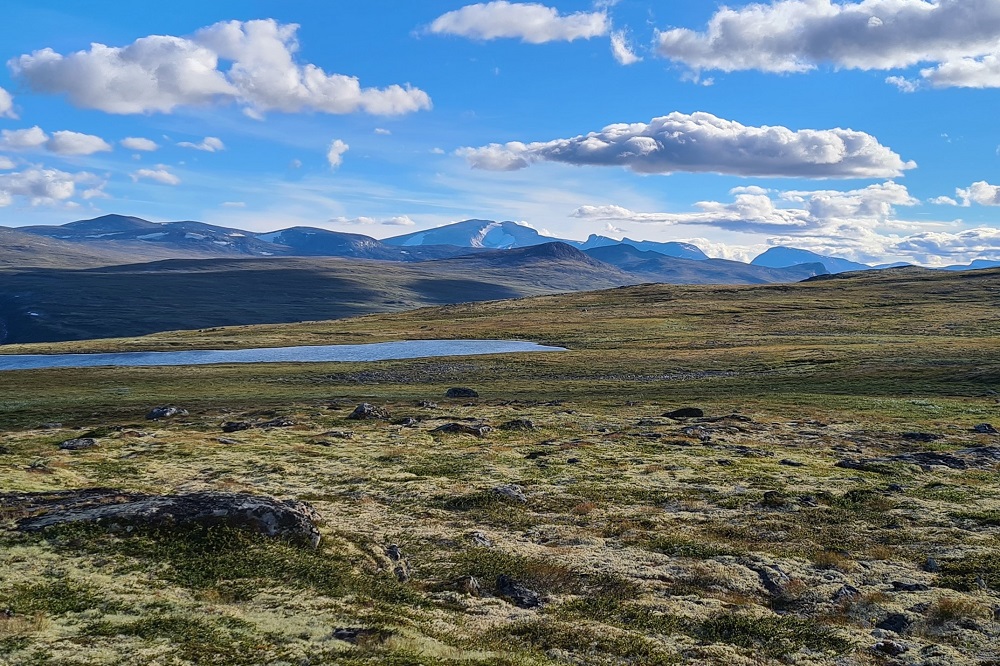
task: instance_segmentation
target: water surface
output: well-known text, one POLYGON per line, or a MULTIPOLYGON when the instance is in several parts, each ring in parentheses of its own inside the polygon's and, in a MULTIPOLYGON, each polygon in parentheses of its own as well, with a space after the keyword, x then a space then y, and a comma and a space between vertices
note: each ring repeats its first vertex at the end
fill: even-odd
POLYGON ((235 363, 322 362, 367 361, 509 353, 566 351, 564 348, 540 345, 532 342, 503 340, 412 340, 404 341, 349 345, 306 346, 228 350, 211 350, 77 354, 0 355, 0 371, 11 370, 70 367, 117 366, 166 366, 235 363))

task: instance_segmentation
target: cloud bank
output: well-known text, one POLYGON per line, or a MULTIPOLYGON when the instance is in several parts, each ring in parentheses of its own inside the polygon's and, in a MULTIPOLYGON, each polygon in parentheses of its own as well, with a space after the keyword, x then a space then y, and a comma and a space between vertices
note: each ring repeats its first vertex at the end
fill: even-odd
POLYGON ((447 34, 482 40, 491 40, 501 38, 512 38, 533 44, 591 38, 606 35, 611 27, 605 12, 580 12, 563 16, 556 9, 537 3, 514 3, 503 0, 497 0, 492 2, 469 5, 447 13, 434 20, 428 28, 429 32, 436 34, 447 34))
POLYGON ((362 88, 357 78, 341 74, 329 74, 314 64, 299 64, 294 57, 299 48, 296 35, 299 25, 266 20, 220 22, 200 30, 190 37, 156 35, 141 38, 122 48, 93 43, 89 50, 63 55, 47 48, 9 60, 10 69, 36 93, 65 94, 75 106, 118 114, 169 113, 178 107, 230 103, 240 104, 251 116, 273 111, 292 113, 311 111, 333 114, 364 112, 379 115, 399 115, 432 107, 429 95, 416 87, 393 85, 383 88, 362 88))
MULTIPOLYGON (((935 66, 920 71, 921 78, 934 87, 997 87, 1000 83, 997 36, 1000 32, 1000 2, 993 0, 864 0, 860 2, 836 2, 829 0, 774 0, 768 4, 751 4, 737 9, 721 8, 712 16, 703 32, 678 27, 656 34, 657 53, 694 70, 754 70, 777 73, 805 72, 824 64, 843 69, 884 70, 908 68, 926 62, 935 66)), ((890 82, 902 87, 903 77, 891 77, 890 82)))
POLYGON ((882 145, 872 135, 848 129, 812 130, 793 130, 780 126, 747 126, 702 112, 689 115, 676 112, 645 123, 614 124, 595 132, 571 138, 531 143, 514 142, 459 149, 456 154, 465 158, 472 168, 499 171, 519 170, 538 162, 557 162, 574 165, 622 166, 639 173, 709 172, 745 176, 832 178, 884 178, 898 176, 917 165, 913 161, 904 162, 899 155, 882 145))
POLYGON ((87 172, 69 173, 55 169, 31 168, 24 171, 0 174, 0 207, 10 205, 16 197, 25 198, 32 206, 65 204, 77 194, 77 185, 94 185, 94 188, 83 193, 84 197, 98 196, 103 185, 95 175, 87 172))

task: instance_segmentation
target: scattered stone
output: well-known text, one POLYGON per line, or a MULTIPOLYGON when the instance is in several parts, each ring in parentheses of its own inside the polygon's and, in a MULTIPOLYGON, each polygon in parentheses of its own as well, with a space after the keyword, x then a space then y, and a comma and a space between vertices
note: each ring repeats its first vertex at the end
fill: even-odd
POLYGON ((525 454, 525 459, 533 460, 550 455, 554 452, 552 451, 533 451, 525 454))
POLYGON ((337 640, 343 641, 355 645, 360 643, 375 642, 382 642, 390 637, 393 633, 383 630, 379 630, 363 628, 335 628, 331 636, 337 640))
POLYGON ((701 408, 688 407, 684 407, 663 414, 662 416, 675 419, 704 417, 704 412, 701 408))
POLYGON ((432 432, 437 432, 455 434, 469 434, 478 437, 482 437, 492 431, 491 427, 485 424, 475 425, 470 425, 451 422, 438 427, 432 430, 432 432))
POLYGON ((762 502, 764 506, 775 507, 786 506, 786 497, 782 492, 774 490, 764 491, 762 502))
POLYGON ((520 485, 514 484, 507 484, 499 486, 493 488, 492 491, 507 499, 520 503, 527 503, 528 499, 520 485))
POLYGON ((933 573, 937 573, 941 571, 940 565, 934 557, 928 557, 922 567, 925 572, 933 573))
POLYGON ((229 433, 240 431, 247 430, 253 427, 251 423, 244 421, 227 421, 222 424, 222 432, 229 433))
POLYGON ((470 541, 479 546, 489 548, 493 546, 493 542, 487 535, 480 531, 474 531, 469 534, 470 541))
POLYGON ((891 584, 894 592, 914 592, 929 591, 932 586, 921 583, 907 583, 899 581, 893 581, 891 584))
POLYGON ((689 437, 696 438, 703 443, 711 441, 712 438, 710 433, 702 427, 689 427, 682 430, 683 434, 689 437))
POLYGON ((2 445, 0 445, 0 455, 6 455, 11 454, 11 450, 7 447, 2 445))
POLYGON ((797 498, 797 500, 801 505, 809 507, 815 507, 819 506, 817 499, 811 495, 802 495, 797 498))
POLYGON ((329 431, 322 433, 322 436, 340 439, 351 439, 354 437, 354 433, 351 431, 338 431, 329 431))
POLYGON ((904 440, 927 443, 939 440, 943 438, 943 436, 937 434, 921 432, 905 432, 900 434, 904 440))
POLYGON ((642 438, 658 440, 663 438, 663 435, 661 433, 651 432, 640 432, 637 436, 642 438))
POLYGON ((876 624, 876 628, 891 631, 897 634, 903 634, 908 630, 912 622, 905 614, 899 613, 892 613, 876 624))
POLYGON ((422 408, 433 409, 438 409, 438 404, 431 401, 423 400, 418 403, 417 406, 422 408))
POLYGON ((347 416, 348 419, 357 420, 375 419, 378 420, 389 420, 389 413, 384 408, 378 407, 369 403, 362 403, 357 406, 351 414, 347 416))
POLYGON ((77 438, 64 441, 58 445, 61 450, 82 450, 92 448, 97 446, 97 440, 90 438, 77 438))
POLYGON ((505 574, 501 574, 496 581, 496 589, 499 596, 521 608, 527 609, 538 608, 541 604, 539 594, 505 574))
POLYGON ((187 416, 189 411, 172 406, 157 406, 147 413, 145 418, 148 420, 155 420, 177 416, 187 416))
POLYGON ((47 422, 41 424, 40 427, 42 429, 57 429, 62 428, 63 424, 60 422, 47 422))
POLYGON ((445 397, 450 398, 478 398, 479 396, 478 392, 470 388, 464 387, 451 387, 446 392, 445 397))
POLYGON ((876 643, 873 647, 873 651, 893 657, 901 655, 909 651, 909 647, 899 642, 890 640, 884 640, 876 643))
POLYGON ((499 426, 499 430, 517 430, 528 431, 536 429, 533 422, 527 419, 514 419, 499 426))
POLYGON ((17 530, 33 533, 52 526, 70 523, 93 523, 111 528, 141 525, 168 527, 198 524, 211 526, 220 525, 252 530, 272 537, 284 538, 314 546, 319 544, 320 536, 316 524, 322 520, 314 508, 305 502, 239 493, 204 492, 179 495, 150 495, 130 493, 107 488, 14 495, 0 495, 0 506, 11 506, 29 514, 17 522, 17 530))
POLYGON ((481 597, 483 592, 482 587, 477 578, 473 576, 467 576, 458 580, 458 589, 470 596, 477 597, 481 597))
POLYGON ((992 425, 988 423, 982 423, 974 426, 972 430, 977 433, 984 434, 1000 434, 1000 432, 992 425))
POLYGON ((413 427, 417 426, 421 422, 417 419, 412 417, 404 417, 406 418, 399 419, 393 422, 394 425, 398 425, 404 427, 413 427))
POLYGON ((573 457, 574 458, 570 458, 565 461, 569 464, 579 464, 581 461, 582 463, 581 459, 573 457))
POLYGON ((765 590, 774 597, 779 597, 784 593, 786 588, 791 581, 790 577, 781 568, 776 565, 749 561, 743 561, 742 564, 752 571, 757 573, 765 590))
POLYGON ((392 544, 385 548, 385 554, 393 564, 393 573, 399 582, 407 582, 410 578, 410 569, 408 563, 404 557, 401 549, 397 544, 392 544))
POLYGON ((240 441, 229 438, 216 438, 218 442, 225 445, 237 445, 242 443, 240 441))
POLYGON ((726 467, 730 467, 734 465, 734 461, 727 459, 717 459, 716 462, 717 465, 726 467))
POLYGON ((256 427, 263 428, 275 428, 290 427, 295 425, 294 420, 279 417, 274 419, 256 424, 256 427))
POLYGON ((832 601, 839 603, 853 600, 861 596, 861 591, 857 588, 849 584, 845 584, 838 589, 832 596, 832 601))
POLYGON ((886 491, 893 493, 902 493, 906 491, 905 487, 899 484, 895 483, 887 484, 886 491))
POLYGON ((804 467, 806 463, 804 463, 790 459, 783 459, 779 461, 779 464, 786 466, 793 467, 804 467))

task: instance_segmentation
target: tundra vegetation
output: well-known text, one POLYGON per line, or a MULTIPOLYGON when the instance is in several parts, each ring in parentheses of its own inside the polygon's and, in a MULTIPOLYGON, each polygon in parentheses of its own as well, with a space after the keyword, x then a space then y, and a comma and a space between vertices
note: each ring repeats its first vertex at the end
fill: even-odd
POLYGON ((656 285, 433 308, 335 321, 174 332, 143 337, 2 348, 9 352, 158 350, 371 342, 420 338, 515 338, 565 346, 567 352, 363 363, 68 369, 7 372, 0 379, 0 660, 12 664, 721 664, 1000 664, 1000 434, 1000 346, 997 342, 1000 270, 941 275, 894 270, 780 286, 690 287, 656 285), (176 524, 69 523, 36 530, 18 529, 45 510, 25 498, 90 488, 144 496, 242 492, 307 502, 322 516, 318 546, 235 527, 176 524), (185 412, 146 420, 153 406, 176 406, 185 412), (473 388, 479 397, 445 397, 455 387, 473 388), (60 448, 63 442, 88 439, 94 445, 60 448))

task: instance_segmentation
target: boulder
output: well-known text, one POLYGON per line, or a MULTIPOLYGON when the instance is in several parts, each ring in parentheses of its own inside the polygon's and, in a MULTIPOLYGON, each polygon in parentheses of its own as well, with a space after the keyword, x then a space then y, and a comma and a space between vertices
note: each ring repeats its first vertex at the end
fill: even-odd
POLYGON ((26 515, 17 522, 17 530, 31 532, 67 523, 91 523, 113 528, 136 526, 170 527, 191 525, 226 526, 250 530, 271 537, 283 538, 316 547, 321 539, 316 525, 322 520, 314 508, 305 502, 239 493, 205 492, 176 495, 148 495, 99 488, 85 490, 15 495, 0 495, 0 507, 11 507, 26 515))
POLYGON ((189 411, 172 406, 156 406, 146 416, 146 420, 155 420, 177 416, 187 416, 189 411))
POLYGON ((506 574, 501 574, 496 581, 496 590, 498 595, 518 607, 528 609, 537 608, 542 604, 538 593, 522 584, 506 574))
POLYGON ((464 387, 451 387, 446 392, 445 397, 450 398, 478 398, 479 396, 478 392, 470 388, 464 387))
POLYGON ((988 423, 983 423, 973 426, 973 432, 984 434, 1000 434, 1000 432, 992 425, 988 423))
POLYGON ((493 492, 507 499, 520 503, 527 503, 528 500, 522 488, 516 484, 507 484, 492 488, 493 492))
POLYGON ((379 420, 389 420, 389 415, 386 409, 367 403, 358 404, 354 411, 346 418, 356 420, 364 420, 368 419, 379 420))
POLYGON ((535 429, 533 422, 527 419, 514 419, 499 426, 499 430, 505 430, 509 431, 514 430, 530 431, 535 429))
POLYGON ((247 430, 253 427, 251 423, 244 421, 227 421, 222 424, 222 432, 229 433, 240 431, 247 430))
POLYGON ((97 447, 98 441, 92 438, 75 438, 64 441, 58 445, 61 450, 82 450, 97 447))
POLYGON ((662 416, 675 419, 688 418, 698 418, 704 416, 704 412, 702 409, 693 407, 684 407, 663 414, 662 416))
POLYGON ((452 422, 442 425, 432 430, 432 432, 436 432, 454 434, 469 434, 478 437, 482 437, 492 431, 491 427, 485 424, 471 425, 452 422))

